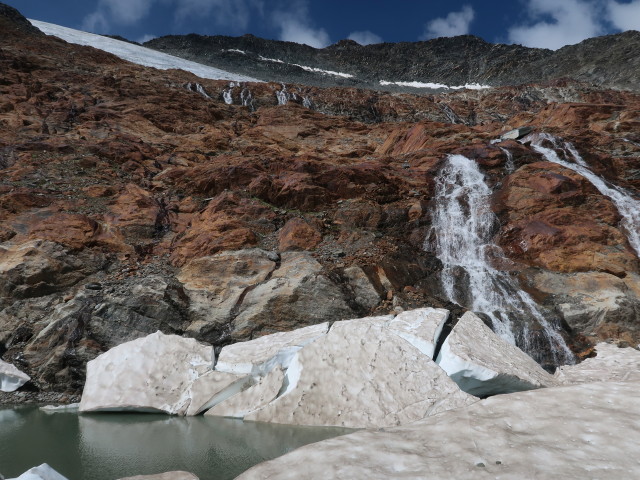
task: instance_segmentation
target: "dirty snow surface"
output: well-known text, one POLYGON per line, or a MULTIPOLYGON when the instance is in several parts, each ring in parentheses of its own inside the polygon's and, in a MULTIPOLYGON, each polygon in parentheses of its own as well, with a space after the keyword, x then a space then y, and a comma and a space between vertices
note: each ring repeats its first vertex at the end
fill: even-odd
POLYGON ((106 51, 130 62, 163 70, 170 69, 182 69, 203 78, 218 80, 225 80, 245 82, 260 82, 260 80, 211 67, 163 53, 137 45, 107 37, 30 19, 32 24, 46 34, 58 37, 70 43, 89 46, 106 51))

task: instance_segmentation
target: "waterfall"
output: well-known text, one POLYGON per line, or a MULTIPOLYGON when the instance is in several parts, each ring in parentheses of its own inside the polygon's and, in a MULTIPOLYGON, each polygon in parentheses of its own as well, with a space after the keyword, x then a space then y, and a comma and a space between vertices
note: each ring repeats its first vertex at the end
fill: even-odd
POLYGON ((232 91, 235 86, 235 82, 230 82, 229 84, 229 88, 222 91, 223 100, 224 100, 226 104, 230 105, 234 103, 233 102, 232 91))
POLYGON ((506 148, 502 147, 499 147, 502 152, 506 155, 507 159, 505 166, 507 173, 512 174, 515 170, 515 165, 512 152, 506 148))
POLYGON ((246 87, 244 87, 241 91, 241 97, 240 95, 242 107, 243 106, 244 106, 248 107, 252 111, 254 110, 253 101, 253 97, 251 91, 246 87))
POLYGON ((282 84, 282 89, 278 91, 276 91, 276 96, 278 101, 278 105, 285 105, 288 103, 289 97, 286 86, 285 84, 282 84))
POLYGON ((490 199, 492 192, 475 162, 461 155, 448 156, 447 162, 436 181, 435 206, 432 216, 432 230, 424 246, 432 249, 443 265, 441 279, 444 293, 449 300, 474 311, 486 314, 492 321, 494 331, 507 341, 518 346, 540 362, 542 348, 549 348, 556 365, 574 363, 574 358, 559 332, 545 317, 541 309, 527 293, 523 291, 512 277, 492 266, 491 259, 504 259, 501 249, 491 241, 498 226, 497 218, 490 208, 490 199), (541 345, 539 335, 534 340, 531 326, 540 325, 545 345, 541 345))
POLYGON ((544 156, 546 160, 558 164, 579 174, 591 182, 600 193, 611 199, 622 217, 621 225, 626 232, 629 243, 640 257, 640 201, 636 199, 628 192, 622 188, 611 184, 591 171, 586 163, 572 144, 565 142, 561 149, 565 151, 565 158, 568 151, 574 162, 561 159, 555 149, 545 147, 542 145, 545 140, 550 142, 554 147, 558 148, 559 140, 551 135, 542 133, 529 135, 522 140, 523 144, 530 141, 533 148, 544 156))

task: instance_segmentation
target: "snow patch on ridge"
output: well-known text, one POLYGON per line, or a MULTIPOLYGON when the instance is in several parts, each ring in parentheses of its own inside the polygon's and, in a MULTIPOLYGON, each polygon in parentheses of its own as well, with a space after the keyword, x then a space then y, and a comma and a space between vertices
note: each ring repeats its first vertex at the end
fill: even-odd
POLYGON ((379 80, 380 85, 385 86, 393 85, 416 88, 445 89, 457 90, 462 89, 479 90, 492 88, 492 86, 475 83, 471 83, 459 86, 451 86, 444 84, 438 83, 411 81, 393 81, 379 80))
POLYGON ((289 65, 297 67, 310 72, 341 77, 344 78, 352 78, 355 77, 351 74, 340 72, 328 70, 292 63, 285 62, 279 59, 265 57, 258 54, 259 60, 289 65))

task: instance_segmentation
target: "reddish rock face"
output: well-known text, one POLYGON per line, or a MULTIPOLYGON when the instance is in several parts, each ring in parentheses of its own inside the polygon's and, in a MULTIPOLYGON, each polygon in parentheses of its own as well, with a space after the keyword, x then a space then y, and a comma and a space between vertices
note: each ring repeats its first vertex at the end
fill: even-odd
POLYGON ((293 218, 287 222, 278 234, 279 246, 279 251, 300 250, 313 250, 322 240, 322 235, 317 229, 302 219, 298 218, 293 218))
MULTIPOLYGON (((439 261, 422 247, 429 230, 435 179, 447 154, 463 154, 477 161, 495 193, 494 208, 501 222, 495 238, 508 258, 502 267, 516 272, 535 296, 553 307, 553 296, 531 278, 541 269, 561 276, 593 271, 623 279, 638 274, 638 259, 627 243, 616 207, 577 173, 544 161, 533 149, 512 140, 494 144, 489 142, 515 127, 530 125, 558 135, 574 143, 595 173, 633 192, 640 191, 639 97, 635 93, 599 90, 579 83, 498 88, 430 96, 395 95, 344 88, 324 89, 298 86, 313 100, 314 111, 295 103, 277 106, 277 84, 249 84, 255 108, 224 104, 220 94, 228 82, 203 80, 181 71, 159 71, 126 63, 104 52, 21 31, 0 18, 2 56, 0 62, 0 249, 10 253, 37 240, 53 246, 41 251, 33 246, 15 273, 20 291, 29 291, 29 301, 15 297, 16 285, 7 283, 0 298, 0 352, 5 360, 26 358, 19 367, 39 382, 36 388, 75 391, 82 385, 84 363, 109 346, 153 329, 190 334, 218 345, 309 323, 297 289, 277 298, 256 296, 270 283, 284 289, 285 273, 243 284, 210 324, 205 319, 206 301, 181 286, 176 270, 202 258, 256 248, 280 262, 278 253, 297 250, 314 269, 302 291, 319 301, 312 322, 340 320, 335 315, 361 316, 420 306, 460 308, 445 301, 439 285, 439 261), (29 265, 41 265, 49 278, 29 285, 29 265), (183 86, 196 80, 213 97, 208 100, 183 86), (37 335, 58 321, 64 328, 37 335), (130 294, 136 286, 144 290, 139 296, 130 294), (58 287, 51 279, 65 279, 58 287)), ((619 331, 610 326, 599 330, 637 339, 640 320, 631 318, 631 306, 619 331)), ((233 264, 209 274, 224 286, 233 264)), ((572 310, 573 337, 577 339, 582 322, 572 310)), ((572 282, 572 302, 580 296, 572 282)))

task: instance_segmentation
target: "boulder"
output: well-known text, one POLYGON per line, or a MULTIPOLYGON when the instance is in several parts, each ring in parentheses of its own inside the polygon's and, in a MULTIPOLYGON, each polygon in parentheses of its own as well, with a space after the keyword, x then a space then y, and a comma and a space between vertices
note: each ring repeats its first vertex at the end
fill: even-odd
POLYGON ((238 308, 238 313, 231 325, 231 336, 235 339, 248 339, 256 332, 273 332, 290 330, 297 327, 353 317, 354 311, 349 307, 339 286, 334 283, 323 273, 321 264, 307 252, 284 252, 281 256, 281 263, 269 279, 249 290, 238 308))
POLYGON ((445 412, 410 425, 390 429, 362 431, 305 446, 279 458, 258 465, 239 476, 238 480, 274 480, 297 479, 353 478, 370 480, 396 478, 450 478, 463 479, 496 478, 633 478, 640 476, 640 464, 637 458, 637 446, 640 442, 640 390, 637 383, 602 383, 559 387, 492 397, 465 408, 445 412))
POLYGON ((146 337, 134 340, 117 346, 88 363, 87 368, 87 378, 80 405, 80 412, 103 411, 159 411, 171 414, 184 414, 189 407, 192 399, 189 395, 194 382, 211 369, 213 351, 212 347, 203 345, 194 340, 157 332, 146 337))
MULTIPOLYGON (((473 403, 476 399, 462 392, 427 355, 394 332, 388 325, 394 319, 387 317, 336 322, 326 335, 305 346, 294 355, 286 372, 281 395, 266 406, 243 417, 248 420, 307 425, 330 425, 356 428, 383 427, 408 423, 444 411, 473 403)), ((406 326, 394 325, 398 331, 406 330, 406 326)))
POLYGON ((563 274, 548 272, 540 272, 532 277, 534 287, 548 296, 547 301, 556 305, 567 323, 572 329, 587 335, 597 333, 602 326, 608 324, 615 324, 640 334, 640 327, 637 320, 640 315, 640 276, 629 272, 622 278, 606 272, 582 272, 571 274, 563 274))
POLYGON ((633 348, 621 348, 613 344, 601 342, 596 345, 595 349, 597 353, 596 357, 588 358, 576 365, 567 365, 559 367, 553 376, 563 384, 578 384, 595 382, 628 381, 640 382, 640 351, 633 348))
POLYGON ((371 281, 361 267, 355 265, 345 269, 344 272, 347 282, 353 291, 353 299, 360 307, 370 310, 378 306, 381 300, 381 297, 371 281))
POLYGON ((187 331, 195 335, 204 335, 210 329, 218 327, 231 320, 231 311, 242 302, 243 297, 249 289, 266 280, 276 267, 277 255, 258 249, 246 249, 237 251, 225 252, 216 255, 203 257, 192 260, 182 267, 177 277, 184 285, 185 290, 190 300, 190 311, 192 322, 187 331))
POLYGON ((527 135, 533 131, 533 127, 527 126, 511 130, 505 133, 500 136, 500 141, 512 140, 516 140, 521 138, 527 135))
POLYGON ((444 342, 436 360, 438 364, 458 385, 462 390, 473 395, 484 396, 522 391, 555 385, 556 380, 520 349, 510 344, 492 332, 477 315, 467 311, 460 319, 444 342))
POLYGON ((146 475, 141 475, 121 478, 117 480, 199 480, 199 477, 191 473, 184 471, 172 471, 158 474, 146 475))
POLYGON ((24 473, 18 477, 14 479, 7 479, 10 480, 66 480, 68 479, 60 474, 47 464, 43 462, 40 466, 32 468, 24 473))
POLYGON ((13 392, 30 380, 30 377, 11 364, 0 360, 0 391, 7 392, 13 392))

